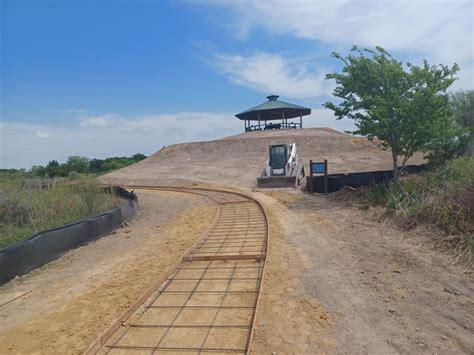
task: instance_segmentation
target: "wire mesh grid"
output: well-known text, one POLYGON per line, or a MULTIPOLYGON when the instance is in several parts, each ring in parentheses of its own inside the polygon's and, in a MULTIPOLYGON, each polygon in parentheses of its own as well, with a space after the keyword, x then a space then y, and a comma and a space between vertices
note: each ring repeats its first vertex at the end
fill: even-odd
POLYGON ((265 255, 266 251, 266 244, 267 230, 266 221, 263 212, 258 205, 251 201, 243 202, 222 205, 220 215, 218 221, 211 232, 205 240, 196 247, 190 255, 191 257, 202 255, 215 256, 238 255, 265 255))
POLYGON ((265 214, 259 205, 253 201, 242 198, 233 201, 227 194, 220 198, 218 219, 213 228, 204 240, 190 252, 191 260, 182 262, 175 271, 126 323, 116 331, 100 350, 100 353, 114 354, 137 353, 156 354, 173 352, 183 354, 218 353, 247 353, 250 345, 251 334, 264 268, 268 233, 265 214), (210 261, 198 261, 191 258, 200 256, 211 256, 218 259, 210 261))
POLYGON ((233 260, 231 261, 202 261, 184 262, 158 292, 152 296, 139 313, 129 321, 119 334, 112 338, 106 345, 106 352, 114 354, 126 351, 157 353, 161 351, 171 351, 197 353, 215 352, 246 353, 263 270, 263 262, 248 260, 233 260))

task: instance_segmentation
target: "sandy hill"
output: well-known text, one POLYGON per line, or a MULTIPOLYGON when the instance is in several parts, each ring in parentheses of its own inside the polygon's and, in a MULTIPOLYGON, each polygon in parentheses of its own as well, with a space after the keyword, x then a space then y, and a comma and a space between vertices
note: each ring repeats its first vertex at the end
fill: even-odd
MULTIPOLYGON (((213 141, 197 142, 172 145, 162 149, 148 158, 135 164, 102 176, 101 180, 105 183, 115 184, 144 185, 179 184, 194 182, 203 182, 222 185, 252 188, 256 186, 256 178, 261 172, 268 157, 268 145, 280 143, 297 143, 300 160, 307 167, 309 159, 318 160, 327 159, 330 173, 340 172, 367 171, 391 168, 391 158, 390 153, 381 149, 377 144, 369 142, 364 138, 355 137, 327 128, 306 128, 308 129, 249 132, 213 141)), ((410 162, 415 163, 421 162, 421 157, 416 157, 410 162)))

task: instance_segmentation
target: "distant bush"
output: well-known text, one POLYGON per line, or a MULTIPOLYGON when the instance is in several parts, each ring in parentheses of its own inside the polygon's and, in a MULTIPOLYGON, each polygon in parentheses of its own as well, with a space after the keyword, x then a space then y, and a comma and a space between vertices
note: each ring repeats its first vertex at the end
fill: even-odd
MULTIPOLYGON (((46 166, 36 165, 32 166, 29 172, 32 175, 38 177, 47 177, 51 178, 56 177, 69 177, 70 172, 75 172, 79 174, 101 174, 122 168, 137 162, 146 158, 144 154, 138 153, 128 157, 111 157, 103 159, 91 159, 80 156, 70 156, 65 163, 62 164, 55 160, 51 160, 46 166)), ((10 169, 13 172, 18 172, 18 170, 10 169)))
POLYGON ((68 179, 72 181, 77 180, 79 179, 81 175, 76 171, 70 171, 68 174, 68 179))
POLYGON ((96 179, 91 177, 80 176, 77 172, 72 172, 68 175, 75 181, 62 178, 47 179, 32 178, 28 173, 0 172, 0 248, 4 247, 17 241, 28 237, 43 230, 61 226, 70 223, 104 212, 120 205, 121 201, 114 195, 104 192, 96 179))
POLYGON ((65 172, 66 170, 69 175, 70 172, 85 173, 89 172, 90 168, 89 169, 90 159, 85 157, 79 156, 69 156, 65 165, 65 172))
POLYGON ((471 260, 474 253, 474 158, 460 158, 449 162, 445 166, 434 171, 408 176, 397 182, 391 182, 375 186, 363 192, 363 197, 369 204, 382 206, 386 207, 389 213, 396 221, 408 228, 421 224, 435 226, 445 234, 448 241, 463 255, 471 260))
POLYGON ((90 161, 90 172, 95 173, 104 173, 119 169, 137 162, 146 158, 145 154, 137 153, 130 157, 114 157, 103 159, 104 160, 98 159, 94 159, 90 161))

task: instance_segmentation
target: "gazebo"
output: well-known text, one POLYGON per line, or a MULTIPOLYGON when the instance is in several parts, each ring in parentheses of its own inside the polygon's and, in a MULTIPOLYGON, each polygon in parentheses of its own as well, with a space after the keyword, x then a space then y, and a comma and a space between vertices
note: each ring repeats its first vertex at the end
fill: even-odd
POLYGON ((245 122, 245 132, 260 130, 277 129, 294 129, 303 127, 302 116, 311 114, 311 109, 301 106, 285 102, 278 100, 278 95, 271 95, 266 97, 269 100, 234 116, 245 122), (293 119, 299 117, 299 120, 291 120, 293 119), (255 122, 253 125, 251 121, 255 122))

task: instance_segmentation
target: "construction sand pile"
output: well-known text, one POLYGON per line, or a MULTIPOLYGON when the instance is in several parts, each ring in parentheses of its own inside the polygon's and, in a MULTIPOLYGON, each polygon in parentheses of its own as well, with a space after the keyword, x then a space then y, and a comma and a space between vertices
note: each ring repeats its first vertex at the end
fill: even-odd
MULTIPOLYGON (((105 175, 101 177, 102 182, 107 183, 134 185, 187 184, 194 182, 233 186, 244 188, 254 188, 256 184, 256 179, 261 173, 268 158, 268 145, 282 143, 297 143, 300 161, 307 167, 310 159, 315 160, 328 159, 329 173, 340 173, 391 169, 391 155, 389 151, 385 151, 377 144, 369 141, 365 138, 355 137, 327 128, 306 128, 308 129, 248 132, 218 140, 171 145, 162 149, 148 158, 132 165, 105 175)), ((422 163, 422 157, 418 156, 411 159, 408 163, 422 163)))

